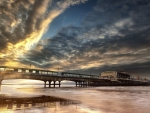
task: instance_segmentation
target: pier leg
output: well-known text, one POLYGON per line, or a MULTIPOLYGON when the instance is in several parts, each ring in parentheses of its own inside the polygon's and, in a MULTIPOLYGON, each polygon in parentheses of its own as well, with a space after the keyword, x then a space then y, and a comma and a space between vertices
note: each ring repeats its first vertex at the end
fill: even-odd
POLYGON ((55 89, 55 85, 56 81, 54 81, 54 87, 55 89))
POLYGON ((81 87, 82 86, 82 82, 79 82, 79 86, 81 87))
POLYGON ((86 84, 88 84, 86 80, 85 85, 85 87, 89 86, 86 84))
POLYGON ((88 87, 88 81, 86 81, 86 87, 88 87))
POLYGON ((59 88, 61 84, 61 81, 59 81, 59 88))
POLYGON ((76 84, 76 88, 77 86, 77 82, 75 82, 76 84))
POLYGON ((83 87, 83 82, 81 82, 81 87, 83 87))
POLYGON ((51 81, 49 81, 49 89, 51 86, 51 81))
POLYGON ((1 90, 1 86, 3 78, 3 74, 0 74, 0 92, 1 90))
POLYGON ((80 82, 79 81, 77 85, 78 85, 79 88, 80 86, 80 82))
POLYGON ((86 82, 82 82, 82 87, 84 87, 85 83, 86 82))
POLYGON ((1 90, 1 86, 2 80, 0 80, 0 92, 1 90))
POLYGON ((46 88, 46 81, 44 81, 44 88, 46 88))
POLYGON ((90 82, 88 81, 87 85, 90 86, 90 82))

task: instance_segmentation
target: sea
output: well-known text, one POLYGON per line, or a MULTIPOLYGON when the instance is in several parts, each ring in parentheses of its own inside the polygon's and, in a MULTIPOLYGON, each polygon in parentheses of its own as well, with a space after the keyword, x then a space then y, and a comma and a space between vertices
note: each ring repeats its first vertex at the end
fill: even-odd
POLYGON ((29 84, 33 82, 30 82, 26 81, 26 83, 20 84, 7 84, 10 82, 5 82, 1 85, 0 98, 0 113, 150 113, 150 86, 111 86, 103 87, 105 86, 99 87, 75 87, 75 84, 72 82, 65 81, 61 83, 61 87, 52 88, 44 88, 44 83, 39 83, 29 84))

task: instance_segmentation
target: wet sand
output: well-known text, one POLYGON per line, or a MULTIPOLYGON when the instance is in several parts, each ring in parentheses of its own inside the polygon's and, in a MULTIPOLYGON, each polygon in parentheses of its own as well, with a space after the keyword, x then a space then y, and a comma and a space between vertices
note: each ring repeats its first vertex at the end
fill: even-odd
POLYGON ((0 113, 134 113, 132 112, 139 113, 149 113, 150 111, 149 104, 150 106, 150 87, 146 86, 128 87, 98 87, 78 88, 71 86, 67 87, 67 86, 59 88, 44 88, 40 85, 22 86, 16 85, 10 87, 9 85, 4 85, 2 86, 1 95, 7 94, 5 95, 9 96, 9 98, 13 100, 8 102, 12 102, 13 106, 12 109, 8 109, 9 105, 5 103, 0 103, 0 113), (28 107, 24 105, 28 103, 29 103, 28 107), (21 103, 17 104, 17 101, 21 103), (51 100, 56 100, 52 102, 51 100))

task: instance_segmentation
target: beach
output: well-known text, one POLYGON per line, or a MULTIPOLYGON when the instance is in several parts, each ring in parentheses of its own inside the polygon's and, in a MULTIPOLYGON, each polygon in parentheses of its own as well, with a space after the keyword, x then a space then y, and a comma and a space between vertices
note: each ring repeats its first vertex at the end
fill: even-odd
POLYGON ((149 86, 129 86, 125 87, 117 86, 119 87, 114 86, 110 87, 75 87, 74 85, 68 84, 62 85, 61 89, 57 87, 55 88, 43 88, 43 85, 39 84, 39 85, 35 84, 37 85, 32 84, 34 85, 2 85, 1 88, 1 97, 5 95, 6 98, 7 97, 6 101, 10 99, 13 103, 9 104, 5 102, 6 103, 0 104, 0 113, 134 113, 132 112, 139 113, 149 113, 150 109, 149 107, 150 103, 150 90, 149 86), (15 99, 19 98, 22 101, 15 100, 15 99), (33 101, 35 100, 39 99, 38 100, 40 101, 33 101), (29 100, 29 102, 26 101, 29 100), (29 103, 28 105, 26 104, 29 103))

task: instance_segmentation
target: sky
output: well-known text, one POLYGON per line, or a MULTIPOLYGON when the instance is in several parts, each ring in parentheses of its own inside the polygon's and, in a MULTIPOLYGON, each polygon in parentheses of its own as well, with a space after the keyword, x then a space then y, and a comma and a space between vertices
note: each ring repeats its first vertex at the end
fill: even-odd
POLYGON ((102 71, 126 71, 132 75, 150 78, 150 8, 150 0, 0 0, 0 65, 3 66, 28 67, 32 64, 32 68, 46 69, 58 71, 57 70, 70 72, 74 72, 99 75, 102 71))

